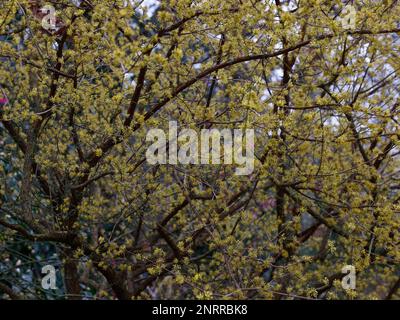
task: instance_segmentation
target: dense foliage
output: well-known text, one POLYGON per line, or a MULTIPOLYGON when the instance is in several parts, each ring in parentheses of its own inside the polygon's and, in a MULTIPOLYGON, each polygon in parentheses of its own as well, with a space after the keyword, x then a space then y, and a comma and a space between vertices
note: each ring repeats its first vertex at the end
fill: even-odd
POLYGON ((397 1, 281 0, 165 0, 159 1, 79 0, 1 0, 0 5, 0 215, 0 297, 47 299, 174 299, 178 298, 215 299, 397 299, 400 282, 400 256, 399 67, 400 6, 397 1), (255 171, 249 176, 234 175, 235 165, 151 165, 146 162, 146 132, 153 127, 168 130, 168 121, 177 121, 180 128, 255 129, 255 171), (57 268, 57 290, 43 290, 41 267, 51 264, 57 268), (52 31, 43 29, 41 7, 51 3, 57 11, 57 29, 52 31), (357 286, 354 291, 341 288, 342 267, 353 264, 357 272, 357 286), (342 28, 341 11, 350 2, 357 10, 355 29, 342 28))

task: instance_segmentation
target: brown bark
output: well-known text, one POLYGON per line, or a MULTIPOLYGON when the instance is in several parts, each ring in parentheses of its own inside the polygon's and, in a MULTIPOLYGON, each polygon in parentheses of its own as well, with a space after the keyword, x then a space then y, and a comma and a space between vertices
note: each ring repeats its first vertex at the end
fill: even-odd
POLYGON ((80 300, 82 299, 81 295, 81 291, 79 283, 80 283, 79 278, 78 261, 72 258, 72 250, 67 250, 64 268, 64 279, 66 292, 66 296, 68 300, 80 300))

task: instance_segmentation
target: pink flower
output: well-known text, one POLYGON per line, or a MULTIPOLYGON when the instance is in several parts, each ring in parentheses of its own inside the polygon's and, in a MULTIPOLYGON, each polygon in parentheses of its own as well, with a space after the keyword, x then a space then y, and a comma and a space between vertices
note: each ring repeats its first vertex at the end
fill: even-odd
POLYGON ((0 98, 0 104, 1 106, 7 104, 8 103, 8 99, 6 98, 0 98))

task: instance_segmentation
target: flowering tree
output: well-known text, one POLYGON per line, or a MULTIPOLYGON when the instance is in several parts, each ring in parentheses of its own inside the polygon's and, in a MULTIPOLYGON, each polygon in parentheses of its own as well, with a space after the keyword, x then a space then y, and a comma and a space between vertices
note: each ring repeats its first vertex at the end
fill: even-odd
POLYGON ((44 1, 36 0, 7 0, 0 2, 0 85, 4 93, 0 105, 0 162, 0 294, 12 298, 100 298, 293 299, 399 298, 400 275, 399 162, 399 4, 395 1, 351 1, 169 0, 155 1, 81 0, 44 1), (153 128, 168 130, 168 121, 176 121, 180 127, 194 129, 255 129, 255 171, 247 176, 235 176, 235 165, 150 165, 146 160, 146 133, 153 128), (56 266, 57 286, 56 290, 43 290, 41 268, 46 265, 56 266), (357 287, 342 289, 345 265, 354 266, 357 287), (351 4, 357 15, 343 17, 344 8, 351 4), (57 16, 40 9, 51 4, 57 16), (54 28, 47 28, 46 19, 54 22, 54 28))

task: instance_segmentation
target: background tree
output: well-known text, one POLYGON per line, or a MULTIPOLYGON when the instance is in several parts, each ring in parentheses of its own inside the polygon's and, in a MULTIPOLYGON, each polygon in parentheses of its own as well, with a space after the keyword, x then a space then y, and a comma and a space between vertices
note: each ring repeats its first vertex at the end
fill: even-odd
POLYGON ((197 1, 192 0, 132 1, 105 0, 47 1, 57 9, 57 31, 44 31, 38 9, 47 3, 39 0, 7 0, 0 3, 0 85, 4 93, 0 111, 0 175, 0 290, 4 298, 104 298, 295 299, 399 298, 399 178, 399 6, 397 1, 267 1, 251 0, 197 1), (247 128, 256 129, 256 168, 251 176, 235 176, 235 165, 149 165, 145 159, 147 131, 152 128, 168 129, 168 121, 178 121, 180 128, 247 128), (58 267, 58 290, 48 291, 41 289, 41 266, 49 264, 58 267), (357 272, 357 290, 344 291, 340 284, 344 265, 355 265, 357 272), (340 18, 345 5, 350 3, 358 10, 355 29, 343 29, 340 18))

